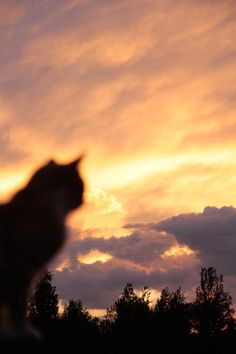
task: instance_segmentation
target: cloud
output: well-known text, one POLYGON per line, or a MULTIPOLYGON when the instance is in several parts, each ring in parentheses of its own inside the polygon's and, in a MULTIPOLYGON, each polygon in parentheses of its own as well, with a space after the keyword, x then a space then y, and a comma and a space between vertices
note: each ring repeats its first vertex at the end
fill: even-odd
POLYGON ((55 273, 55 280, 60 297, 64 299, 76 298, 80 298, 86 306, 93 308, 105 308, 111 305, 121 293, 127 282, 132 282, 136 288, 142 289, 144 285, 148 285, 153 288, 162 290, 161 289, 165 286, 169 285, 175 288, 186 279, 188 278, 188 270, 174 269, 172 271, 165 273, 154 271, 148 274, 145 271, 137 270, 120 265, 113 266, 110 262, 108 270, 108 265, 95 263, 95 265, 85 265, 81 266, 79 272, 70 272, 68 269, 61 272, 55 273))
POLYGON ((93 189, 88 192, 87 201, 87 203, 94 205, 92 206, 99 209, 99 214, 101 215, 105 215, 115 213, 123 213, 124 211, 121 203, 117 201, 117 200, 114 195, 105 193, 105 191, 101 189, 93 189))
MULTIPOLYGON (((96 238, 90 237, 79 239, 74 236, 73 240, 58 259, 58 263, 67 261, 55 275, 55 279, 57 283, 60 296, 64 299, 77 296, 81 298, 90 308, 103 308, 112 303, 120 293, 126 283, 131 281, 137 289, 147 284, 150 288, 160 291, 167 285, 174 289, 180 285, 190 301, 194 296, 194 290, 198 284, 200 267, 215 266, 218 272, 222 272, 225 277, 227 290, 233 284, 236 273, 235 251, 236 247, 236 235, 234 231, 236 226, 236 209, 232 207, 224 207, 220 208, 207 206, 201 213, 180 214, 156 223, 146 223, 126 224, 124 228, 134 230, 127 236, 118 238, 113 236, 109 238, 100 237, 96 238)), ((234 295, 235 291, 231 289, 230 293, 234 295)))
MULTIPOLYGON (((44 156, 50 151, 57 150, 61 155, 78 149, 78 144, 92 151, 92 155, 101 154, 105 162, 141 152, 167 154, 187 147, 182 142, 189 136, 194 122, 198 121, 197 127, 201 133, 213 120, 222 121, 222 109, 218 103, 226 98, 233 97, 234 86, 233 49, 232 41, 225 41, 224 38, 232 38, 234 31, 232 1, 217 2, 212 6, 205 2, 200 5, 193 1, 185 1, 177 6, 174 0, 165 6, 162 1, 137 2, 102 1, 74 2, 69 5, 62 2, 51 1, 50 5, 40 3, 34 6, 22 6, 20 23, 16 20, 12 29, 19 35, 15 45, 6 47, 6 59, 1 67, 1 73, 4 80, 1 91, 5 101, 12 107, 17 107, 12 120, 32 137, 32 148, 36 157, 38 152, 33 141, 43 139, 46 149, 40 154, 44 156), (223 92, 219 93, 219 86, 223 88, 223 92), (192 15, 186 17, 186 12, 192 15), (185 21, 180 20, 184 15, 185 21)), ((236 108, 232 105, 230 112, 224 115, 224 127, 229 120, 236 108)))
POLYGON ((179 245, 186 245, 196 253, 202 266, 214 266, 218 271, 223 273, 227 277, 236 277, 236 263, 235 259, 236 247, 236 209, 231 206, 229 207, 225 206, 220 208, 208 206, 204 208, 203 212, 197 213, 189 213, 177 215, 157 223, 135 224, 130 223, 124 226, 130 229, 136 229, 155 230, 167 232, 169 234, 173 235, 179 245))
MULTIPOLYGON (((1 36, 5 49, 2 54, 0 72, 0 98, 11 111, 11 115, 3 118, 2 124, 10 124, 15 146, 20 147, 24 141, 24 151, 29 157, 25 164, 39 164, 52 156, 62 160, 83 150, 87 151, 86 172, 92 188, 99 188, 108 193, 106 183, 110 188, 109 193, 114 196, 126 211, 135 210, 136 216, 130 215, 131 221, 153 217, 157 221, 157 213, 161 219, 176 212, 188 211, 188 200, 181 202, 178 193, 185 182, 186 162, 182 162, 171 175, 163 175, 163 194, 166 200, 154 207, 152 194, 159 177, 158 172, 148 189, 147 177, 154 172, 144 163, 150 158, 181 158, 192 151, 200 159, 204 154, 207 165, 213 165, 218 153, 227 156, 227 151, 234 151, 235 105, 234 101, 235 83, 235 47, 234 43, 235 25, 235 5, 232 1, 215 2, 213 6, 210 2, 183 1, 180 5, 172 0, 167 4, 162 1, 111 1, 75 1, 68 3, 62 1, 40 2, 35 5, 27 3, 5 5, 11 25, 11 32, 8 26, 4 27, 1 36), (140 200, 144 199, 144 206, 131 200, 137 192, 131 193, 136 187, 141 164, 146 174, 141 174, 142 183, 147 192, 145 197, 140 190, 140 200), (120 184, 124 187, 121 200, 116 192, 120 184), (178 200, 178 208, 173 208, 173 197, 178 200), (170 181, 164 186, 165 176, 170 181), (174 179, 177 174, 178 186, 174 179), (212 148, 216 154, 212 158, 212 148), (110 173, 116 170, 116 176, 110 173), (141 219, 144 212, 146 217, 141 219)), ((222 200, 215 201, 217 193, 211 192, 210 200, 206 198, 201 205, 189 205, 189 209, 197 210, 208 202, 214 205, 222 205, 222 200)), ((235 166, 231 160, 230 176, 235 175, 235 166)), ((196 168, 197 175, 202 173, 196 168)), ((211 181, 204 183, 211 186, 211 181)), ((197 199, 192 197, 192 204, 197 199)), ((221 168, 220 162, 216 170, 221 168)), ((95 225, 85 225, 89 228, 95 225)))
POLYGON ((1 151, 0 160, 2 166, 12 165, 16 165, 18 162, 22 162, 27 156, 23 149, 23 146, 18 147, 14 146, 14 141, 12 141, 11 136, 11 126, 5 123, 1 126, 0 127, 0 147, 1 151))
MULTIPOLYGON (((233 221, 221 211, 210 217, 207 210, 200 212, 205 205, 233 205, 236 197, 235 184, 235 89, 235 64, 236 8, 234 0, 198 2, 194 0, 174 1, 139 0, 135 1, 75 0, 69 2, 53 0, 49 2, 0 2, 1 33, 0 100, 0 145, 2 153, 1 192, 24 177, 28 170, 50 158, 66 161, 83 150, 88 153, 83 165, 88 185, 88 204, 75 217, 73 226, 83 230, 73 236, 73 241, 61 257, 61 267, 56 276, 61 293, 67 298, 77 295, 94 307, 108 305, 128 280, 141 287, 145 284, 160 288, 164 285, 184 285, 188 291, 193 288, 200 263, 216 265, 230 273, 229 260, 234 263, 233 256, 210 255, 210 237, 194 237, 198 222, 201 233, 219 230, 227 232, 227 222, 233 228, 233 221), (162 258, 161 253, 178 248, 181 242, 194 249, 207 249, 208 254, 200 253, 198 258, 194 255, 162 258), (78 255, 90 255, 92 251, 110 254, 113 258, 102 264, 98 262, 86 265, 78 261, 78 255), (182 221, 180 226, 170 222, 170 216, 184 214, 177 219, 182 221), (157 225, 164 228, 165 234, 157 230, 157 225), (127 236, 118 239, 112 235, 127 236), (190 214, 193 209, 199 214, 190 214), (120 227, 126 223, 126 230, 120 227)), ((233 236, 214 238, 214 245, 222 249, 227 246, 234 248, 233 236)))
POLYGON ((84 255, 95 249, 101 252, 109 253, 109 254, 117 259, 133 261, 135 263, 148 266, 157 261, 157 260, 161 260, 161 254, 170 247, 176 244, 175 238, 171 235, 163 234, 154 230, 138 230, 125 237, 115 237, 113 236, 108 238, 100 237, 88 237, 81 239, 75 239, 70 243, 68 245, 69 249, 67 250, 69 258, 72 251, 73 258, 75 253, 79 255, 84 255))
POLYGON ((207 241, 208 235, 213 237, 218 235, 223 236, 235 233, 231 230, 235 230, 236 224, 236 209, 232 207, 224 207, 220 208, 207 206, 209 207, 205 207, 202 213, 185 214, 173 217, 163 221, 155 226, 160 230, 164 230, 172 233, 177 237, 180 242, 184 243, 189 242, 193 242, 192 246, 195 248, 199 246, 198 241, 207 241))
POLYGON ((6 27, 14 25, 23 19, 29 7, 27 3, 28 2, 21 3, 14 1, 11 1, 7 2, 1 2, 0 7, 0 23, 6 27))
POLYGON ((236 209, 233 207, 224 207, 220 208, 214 207, 206 207, 202 213, 185 214, 173 217, 156 224, 155 228, 159 230, 165 231, 174 235, 179 243, 187 245, 198 252, 203 264, 208 265, 212 265, 225 275, 232 275, 236 276, 236 263, 235 259, 236 245, 236 209))
POLYGON ((117 198, 122 201, 127 211, 124 220, 124 224, 140 224, 140 220, 143 228, 148 223, 156 223, 167 218, 171 215, 177 215, 182 213, 201 212, 207 203, 214 205, 220 208, 223 205, 233 205, 236 197, 235 182, 235 170, 234 155, 228 157, 224 154, 217 153, 207 157, 206 153, 200 156, 197 162, 195 156, 190 154, 189 161, 169 171, 161 171, 147 177, 146 179, 129 186, 129 198, 127 198, 127 188, 117 194, 117 198))
POLYGON ((167 250, 175 247, 177 243, 174 237, 168 234, 159 232, 155 230, 139 230, 132 233, 128 236, 119 238, 113 237, 106 239, 102 237, 98 238, 87 238, 69 242, 67 247, 61 255, 60 254, 54 265, 55 273, 55 280, 60 298, 67 299, 78 297, 82 299, 86 306, 93 308, 103 308, 109 306, 117 297, 121 292, 127 282, 133 283, 136 288, 142 288, 145 284, 159 292, 164 287, 168 285, 174 288, 181 284, 185 288, 192 286, 197 275, 195 270, 198 260, 192 255, 188 255, 183 253, 177 257, 175 255, 168 257, 164 254, 167 250), (190 270, 193 278, 189 281, 189 274, 190 270))

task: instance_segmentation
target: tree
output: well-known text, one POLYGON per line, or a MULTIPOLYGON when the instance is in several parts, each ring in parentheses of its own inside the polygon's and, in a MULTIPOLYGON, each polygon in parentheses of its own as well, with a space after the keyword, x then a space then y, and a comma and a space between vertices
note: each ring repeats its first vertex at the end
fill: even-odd
POLYGON ((36 287, 33 291, 32 296, 29 303, 28 310, 29 317, 33 322, 41 327, 43 326, 52 320, 56 320, 58 317, 58 296, 56 293, 56 288, 52 284, 52 275, 50 272, 46 272, 40 280, 36 287))
POLYGON ((167 287, 162 290, 160 298, 158 299, 154 308, 154 326, 158 344, 160 349, 165 349, 164 351, 168 350, 172 353, 173 349, 172 347, 174 344, 175 350, 178 345, 182 345, 183 340, 190 334, 190 323, 189 318, 188 307, 185 303, 185 297, 181 292, 180 288, 173 292, 167 287))
POLYGON ((179 309, 184 303, 185 299, 183 294, 181 294, 181 288, 179 288, 174 292, 172 291, 167 287, 162 290, 161 295, 157 302, 155 306, 155 311, 158 313, 165 313, 172 310, 179 309))
POLYGON ((43 275, 39 281, 33 289, 28 305, 28 316, 33 325, 39 329, 43 336, 46 347, 49 352, 53 352, 57 347, 59 328, 58 300, 58 296, 56 292, 56 287, 52 285, 52 273, 46 271, 43 275))
POLYGON ((217 335, 228 332, 235 327, 235 321, 233 317, 234 311, 232 307, 232 298, 229 293, 224 291, 223 281, 223 275, 221 274, 218 276, 215 268, 210 267, 208 268, 202 268, 200 274, 200 286, 197 287, 196 292, 196 299, 194 303, 194 313, 192 321, 193 329, 198 332, 201 336, 206 337, 217 335))
POLYGON ((91 353, 97 350, 98 338, 98 323, 97 319, 92 317, 85 307, 83 307, 82 303, 79 299, 78 301, 70 300, 68 304, 65 305, 63 313, 61 319, 62 329, 61 327, 63 340, 61 349, 63 353, 76 353, 80 352, 87 353, 91 353))
POLYGON ((137 322, 136 320, 144 317, 150 312, 149 305, 149 297, 150 293, 145 286, 140 296, 135 293, 132 283, 127 283, 122 293, 121 298, 116 301, 113 305, 107 312, 111 319, 115 320, 119 325, 127 325, 127 322, 132 322, 134 326, 137 322))
POLYGON ((152 313, 149 307, 149 297, 150 293, 145 286, 140 295, 135 292, 132 283, 127 283, 123 291, 121 296, 112 306, 107 312, 107 318, 110 322, 112 330, 112 340, 110 341, 115 347, 118 352, 131 352, 140 353, 142 352, 149 353, 151 329, 151 319, 152 313))
POLYGON ((85 307, 83 307, 81 300, 76 301, 74 300, 70 300, 69 303, 64 306, 64 310, 62 315, 62 319, 63 321, 68 323, 68 324, 71 328, 74 327, 78 326, 78 324, 87 326, 88 323, 92 322, 92 317, 85 307))

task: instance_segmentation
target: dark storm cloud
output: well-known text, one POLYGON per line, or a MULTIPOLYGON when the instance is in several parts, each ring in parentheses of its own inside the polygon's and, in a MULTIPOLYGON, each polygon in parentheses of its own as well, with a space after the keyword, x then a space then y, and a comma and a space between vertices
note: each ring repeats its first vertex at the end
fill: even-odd
POLYGON ((163 235, 157 231, 147 230, 140 230, 132 233, 128 236, 119 238, 115 237, 105 238, 101 237, 99 238, 87 237, 84 239, 74 241, 70 244, 65 252, 70 259, 71 256, 74 260, 76 254, 79 255, 84 255, 95 249, 111 255, 117 259, 122 259, 132 261, 138 264, 149 264, 153 261, 155 261, 160 258, 162 253, 176 243, 175 238, 171 235, 163 235))
POLYGON ((236 275, 236 209, 231 206, 226 208, 226 206, 221 208, 213 207, 206 207, 202 213, 183 214, 167 219, 155 225, 155 229, 165 231, 174 235, 179 243, 187 245, 198 252, 204 266, 214 266, 226 275, 236 275))
POLYGON ((229 206, 225 206, 221 208, 207 206, 201 213, 187 213, 172 217, 155 224, 129 224, 124 226, 134 229, 138 228, 163 231, 172 234, 176 239, 178 243, 189 246, 191 249, 196 251, 200 262, 199 265, 206 267, 213 266, 226 277, 236 277, 236 208, 229 206))
POLYGON ((232 207, 224 207, 220 208, 214 207, 206 207, 202 213, 198 213, 184 214, 167 219, 155 225, 155 230, 156 229, 168 232, 174 235, 178 242, 186 244, 194 249, 198 249, 201 251, 213 249, 214 250, 222 250, 227 249, 231 250, 236 248, 236 209, 232 207))
MULTIPOLYGON (((189 274, 189 269, 173 268, 165 272, 161 272, 158 270, 153 270, 147 273, 145 270, 132 268, 132 267, 123 265, 113 261, 108 262, 103 264, 99 262, 89 265, 82 264, 77 270, 65 269, 61 272, 55 272, 55 280, 60 298, 68 300, 71 298, 80 298, 87 307, 94 308, 105 308, 111 305, 121 293, 126 283, 130 282, 138 289, 140 289, 147 285, 151 288, 162 290, 161 289, 168 285, 172 288, 176 288, 185 282, 185 286, 188 282, 189 274)), ((194 282, 194 277, 190 280, 194 282)))
POLYGON ((194 280, 197 276, 195 269, 195 260, 190 259, 184 263, 184 268, 182 262, 177 260, 174 262, 161 256, 165 251, 176 244, 175 238, 171 235, 164 235, 155 230, 143 230, 132 232, 129 236, 118 238, 113 237, 106 239, 102 237, 98 238, 88 238, 71 242, 56 261, 55 268, 64 260, 68 259, 70 263, 69 267, 65 268, 61 271, 55 271, 55 280, 60 298, 67 299, 78 297, 81 298, 85 305, 91 308, 102 308, 110 306, 115 299, 119 296, 124 287, 127 282, 131 282, 136 288, 140 289, 147 285, 151 288, 160 290, 168 285, 172 288, 177 288, 180 284, 186 288, 192 287, 194 280), (78 261, 78 256, 89 253, 93 249, 110 254, 113 258, 104 263, 98 261, 92 264, 85 264, 78 261), (192 275, 191 280, 189 277, 190 270, 192 275))

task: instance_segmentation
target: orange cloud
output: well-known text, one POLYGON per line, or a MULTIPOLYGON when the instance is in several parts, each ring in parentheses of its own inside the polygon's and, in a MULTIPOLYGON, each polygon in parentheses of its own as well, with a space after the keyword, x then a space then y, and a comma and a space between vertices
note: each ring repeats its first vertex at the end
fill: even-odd
POLYGON ((78 261, 85 264, 92 264, 96 262, 99 262, 104 263, 112 259, 112 256, 106 253, 102 252, 98 251, 100 250, 93 249, 88 253, 83 255, 79 255, 78 257, 78 261))
POLYGON ((65 259, 61 261, 55 268, 55 270, 60 272, 64 270, 65 269, 69 268, 70 266, 70 261, 69 259, 65 259))
POLYGON ((192 255, 194 254, 194 250, 193 252, 188 246, 178 246, 180 245, 172 247, 164 252, 161 256, 162 258, 171 257, 180 257, 192 255))

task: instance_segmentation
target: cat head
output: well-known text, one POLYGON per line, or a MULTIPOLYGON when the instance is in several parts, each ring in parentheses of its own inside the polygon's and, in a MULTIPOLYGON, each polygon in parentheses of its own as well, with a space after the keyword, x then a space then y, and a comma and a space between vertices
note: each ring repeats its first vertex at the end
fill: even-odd
POLYGON ((15 198, 19 197, 41 198, 42 200, 51 201, 55 203, 64 203, 63 206, 67 212, 80 206, 83 202, 84 183, 78 171, 78 168, 82 158, 81 157, 67 164, 59 164, 52 160, 35 172, 28 183, 26 187, 16 194, 15 198))

